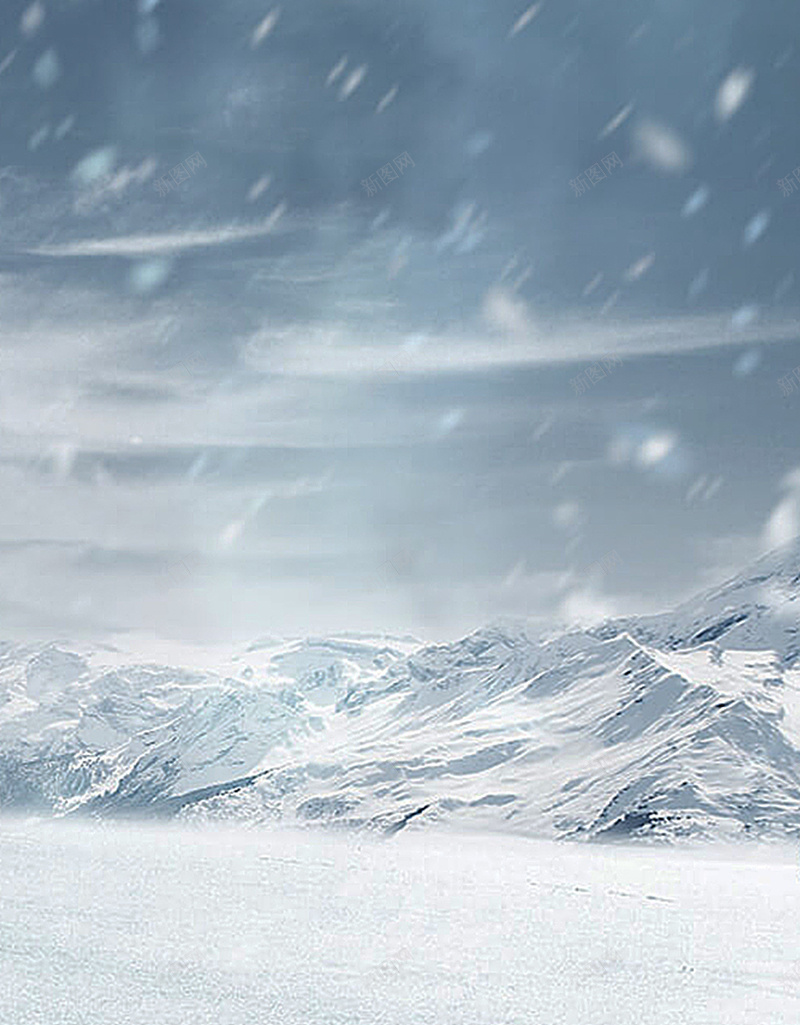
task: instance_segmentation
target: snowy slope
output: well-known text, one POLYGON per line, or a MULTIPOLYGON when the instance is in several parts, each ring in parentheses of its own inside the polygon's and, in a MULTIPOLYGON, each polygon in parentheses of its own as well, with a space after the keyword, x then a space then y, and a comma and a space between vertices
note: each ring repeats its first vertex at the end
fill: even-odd
POLYGON ((795 542, 763 557, 743 573, 719 587, 710 590, 680 606, 670 613, 621 621, 613 624, 612 629, 626 629, 639 638, 662 649, 679 650, 714 643, 719 650, 730 649, 772 651, 788 666, 800 655, 800 544, 795 542))
POLYGON ((674 666, 626 634, 604 640, 581 633, 561 638, 537 650, 524 649, 501 634, 487 630, 451 648, 425 649, 391 669, 379 689, 353 696, 307 754, 306 763, 275 772, 249 792, 207 803, 205 813, 237 805, 240 813, 257 815, 261 809, 284 817, 380 823, 391 829, 415 812, 427 820, 445 818, 551 836, 627 836, 653 832, 672 835, 724 835, 750 831, 782 834, 800 829, 800 753, 791 741, 797 732, 785 729, 786 708, 768 678, 774 671, 771 665, 737 697, 701 675, 703 666, 674 666))
POLYGON ((99 814, 146 811, 195 817, 335 823, 389 830, 441 820, 552 837, 608 839, 647 836, 782 836, 800 833, 800 666, 797 661, 800 548, 793 546, 768 557, 734 580, 665 615, 619 620, 536 643, 521 632, 489 627, 455 643, 420 647, 405 639, 343 638, 259 642, 230 660, 229 674, 114 663, 109 653, 6 646, 0 653, 0 804, 99 814))

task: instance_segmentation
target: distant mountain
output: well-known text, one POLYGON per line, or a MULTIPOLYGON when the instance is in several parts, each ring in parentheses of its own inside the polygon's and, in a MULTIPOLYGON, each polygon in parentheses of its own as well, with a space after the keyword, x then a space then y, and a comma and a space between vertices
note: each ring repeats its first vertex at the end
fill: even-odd
POLYGON ((800 834, 800 667, 798 663, 800 547, 793 545, 762 559, 741 576, 664 615, 622 619, 537 642, 510 628, 487 628, 453 644, 418 646, 408 639, 342 638, 260 642, 238 657, 236 677, 150 665, 110 666, 104 652, 8 645, 0 649, 0 806, 49 813, 156 814, 208 819, 283 820, 395 831, 408 825, 450 821, 466 826, 576 839, 781 836, 800 834))

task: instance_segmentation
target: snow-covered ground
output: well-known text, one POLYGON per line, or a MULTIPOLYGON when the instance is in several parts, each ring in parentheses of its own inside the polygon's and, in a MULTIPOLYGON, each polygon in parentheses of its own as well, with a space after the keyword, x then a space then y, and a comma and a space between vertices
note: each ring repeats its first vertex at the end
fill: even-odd
POLYGON ((377 1025, 795 1025, 800 1019, 800 879, 795 853, 790 848, 675 850, 555 844, 509 836, 404 831, 391 839, 282 830, 16 820, 0 821, 0 1022, 24 1025, 377 1025))

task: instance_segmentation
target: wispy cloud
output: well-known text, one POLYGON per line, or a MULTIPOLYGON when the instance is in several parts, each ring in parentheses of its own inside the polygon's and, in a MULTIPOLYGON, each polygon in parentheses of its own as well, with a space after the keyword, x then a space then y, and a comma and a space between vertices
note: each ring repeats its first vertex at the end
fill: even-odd
POLYGON ((221 228, 153 234, 141 234, 109 238, 89 239, 39 246, 25 250, 27 254, 52 257, 82 257, 105 256, 142 257, 168 253, 172 254, 185 250, 223 245, 261 237, 274 233, 285 208, 285 204, 279 204, 263 222, 247 225, 233 225, 221 228))
POLYGON ((379 342, 359 337, 355 328, 348 324, 300 325, 277 332, 266 329, 253 336, 242 358, 253 369, 281 370, 286 375, 352 377, 478 372, 520 366, 568 364, 611 354, 623 357, 645 357, 796 340, 800 332, 795 320, 753 323, 740 328, 732 326, 730 317, 712 315, 644 321, 592 321, 580 317, 547 324, 519 323, 511 330, 480 334, 468 331, 446 335, 406 336, 382 332, 379 342))

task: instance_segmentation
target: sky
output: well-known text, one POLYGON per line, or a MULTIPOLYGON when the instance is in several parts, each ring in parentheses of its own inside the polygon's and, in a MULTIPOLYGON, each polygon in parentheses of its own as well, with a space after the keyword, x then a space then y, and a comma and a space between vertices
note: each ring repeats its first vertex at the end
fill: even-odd
POLYGON ((800 531, 798 244, 800 221, 800 10, 786 0, 546 0, 529 6, 508 0, 303 0, 280 6, 241 0, 41 0, 2 5, 0 27, 0 634, 11 639, 145 634, 186 642, 242 643, 250 639, 360 631, 448 640, 492 622, 522 619, 545 628, 664 608, 724 578, 800 531))

